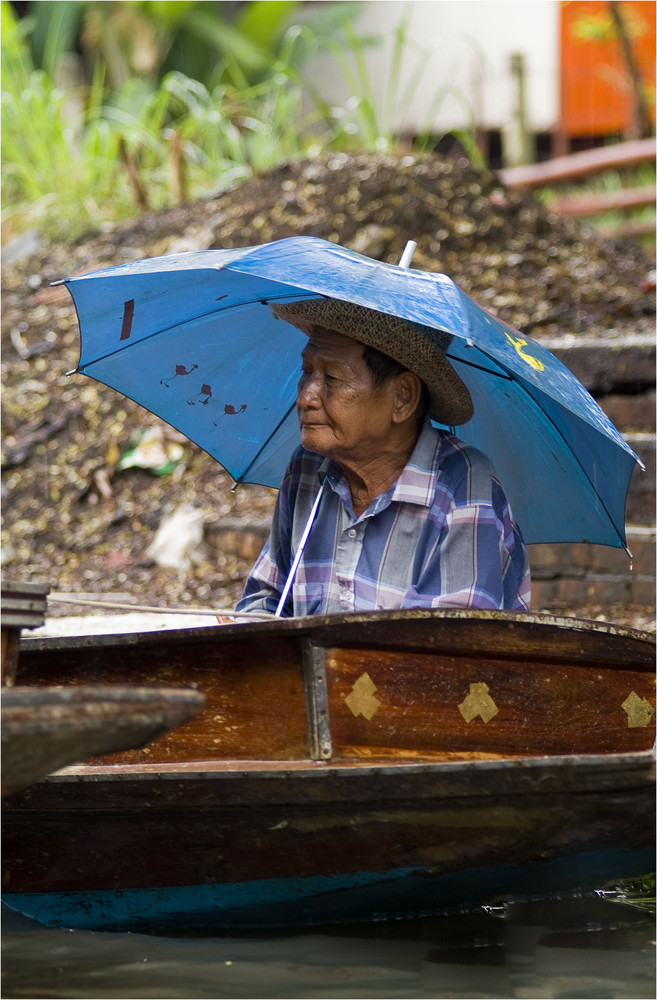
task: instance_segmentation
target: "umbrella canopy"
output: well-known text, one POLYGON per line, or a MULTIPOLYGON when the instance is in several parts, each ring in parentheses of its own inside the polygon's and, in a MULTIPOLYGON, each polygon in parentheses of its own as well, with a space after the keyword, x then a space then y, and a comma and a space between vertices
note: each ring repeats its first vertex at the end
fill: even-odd
POLYGON ((178 429, 220 462, 236 481, 278 486, 299 434, 295 403, 301 351, 307 339, 296 327, 274 316, 268 304, 324 296, 348 301, 452 334, 447 356, 471 392, 475 417, 455 430, 461 439, 481 449, 493 461, 527 542, 587 542, 625 546, 624 509, 630 477, 639 460, 580 382, 546 349, 481 308, 447 276, 381 263, 319 238, 295 237, 255 247, 191 252, 148 259, 64 280, 76 305, 81 333, 79 371, 123 393, 178 429))

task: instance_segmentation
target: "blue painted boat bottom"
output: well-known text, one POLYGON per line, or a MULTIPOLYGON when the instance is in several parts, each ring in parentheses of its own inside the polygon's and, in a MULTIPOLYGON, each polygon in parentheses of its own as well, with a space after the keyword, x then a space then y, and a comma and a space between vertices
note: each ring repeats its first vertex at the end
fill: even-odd
POLYGON ((439 874, 430 868, 401 868, 383 872, 363 872, 325 876, 256 880, 241 883, 110 890, 3 894, 4 904, 45 926, 95 930, 121 930, 193 928, 262 928, 379 920, 433 915, 459 906, 480 904, 497 899, 547 897, 583 889, 601 888, 607 881, 642 875, 654 868, 654 852, 649 848, 639 850, 615 849, 583 853, 530 866, 498 865, 439 874))

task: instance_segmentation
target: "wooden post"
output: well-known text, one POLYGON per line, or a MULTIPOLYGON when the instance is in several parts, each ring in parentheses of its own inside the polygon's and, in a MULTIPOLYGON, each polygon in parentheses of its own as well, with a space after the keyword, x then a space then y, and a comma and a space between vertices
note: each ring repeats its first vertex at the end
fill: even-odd
POLYGON ((138 206, 141 211, 148 211, 150 207, 147 193, 141 180, 136 161, 122 136, 119 141, 119 157, 125 168, 129 183, 138 206))
POLYGON ((608 169, 618 170, 644 163, 655 163, 655 139, 635 141, 587 150, 561 157, 556 157, 543 163, 526 165, 518 168, 499 171, 500 177, 505 184, 533 188, 576 182, 587 175, 593 175, 608 169))
POLYGON ((44 621, 46 605, 46 598, 49 588, 45 585, 3 581, 1 591, 1 653, 0 668, 1 682, 4 687, 13 685, 17 669, 20 644, 20 634, 23 627, 33 628, 42 625, 44 621))
POLYGON ((186 201, 187 195, 187 185, 186 168, 184 152, 182 140, 179 132, 174 129, 172 133, 170 144, 172 179, 172 184, 174 196, 176 204, 181 205, 186 201))
POLYGON ((515 100, 511 122, 502 134, 503 160, 506 167, 519 166, 532 162, 533 158, 526 114, 526 91, 525 87, 526 77, 524 56, 520 53, 515 53, 510 56, 510 71, 515 91, 515 100))
POLYGON ((471 66, 471 86, 475 136, 475 142, 484 163, 488 166, 490 153, 488 137, 485 127, 484 83, 481 60, 474 56, 471 66))

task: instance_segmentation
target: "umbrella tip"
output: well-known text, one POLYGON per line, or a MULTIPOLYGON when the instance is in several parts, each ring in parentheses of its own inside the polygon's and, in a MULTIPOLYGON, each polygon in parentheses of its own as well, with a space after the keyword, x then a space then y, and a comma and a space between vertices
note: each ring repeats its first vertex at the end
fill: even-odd
POLYGON ((407 242, 399 262, 399 267, 406 269, 410 268, 410 264, 417 245, 416 241, 411 240, 407 242))

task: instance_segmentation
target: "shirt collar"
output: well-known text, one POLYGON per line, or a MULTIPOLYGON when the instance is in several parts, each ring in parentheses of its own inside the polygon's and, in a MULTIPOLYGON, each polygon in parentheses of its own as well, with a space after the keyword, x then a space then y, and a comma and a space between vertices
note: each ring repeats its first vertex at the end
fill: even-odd
POLYGON ((440 432, 433 426, 429 417, 426 417, 412 453, 407 463, 392 490, 391 501, 413 503, 430 507, 435 491, 437 474, 435 457, 442 439, 440 432))
MULTIPOLYGON (((374 509, 368 508, 370 514, 374 514, 387 507, 390 501, 412 503, 424 506, 430 506, 435 492, 437 475, 435 457, 442 439, 441 433, 434 428, 429 417, 426 417, 410 457, 395 484, 375 501, 374 509)), ((326 457, 321 463, 317 471, 318 478, 321 482, 326 476, 333 490, 347 503, 350 497, 349 488, 340 466, 326 457)))

